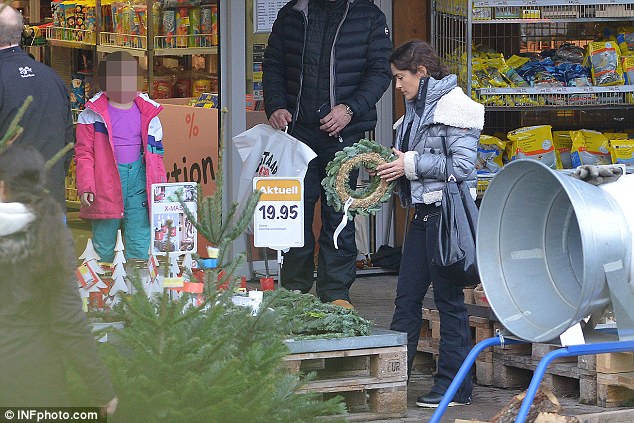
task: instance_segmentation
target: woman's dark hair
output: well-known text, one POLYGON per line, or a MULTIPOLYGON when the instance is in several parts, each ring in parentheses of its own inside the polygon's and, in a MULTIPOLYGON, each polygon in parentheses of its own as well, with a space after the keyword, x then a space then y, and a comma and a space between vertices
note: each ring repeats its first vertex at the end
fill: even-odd
POLYGON ((32 225, 35 238, 30 257, 34 277, 40 277, 43 282, 57 280, 61 283, 67 283, 72 278, 74 253, 69 233, 65 226, 61 206, 53 199, 45 188, 45 163, 43 157, 32 145, 12 145, 0 154, 0 179, 5 185, 5 194, 8 202, 17 202, 26 205, 34 214, 36 218, 32 225))
POLYGON ((424 66, 427 70, 428 74, 436 80, 440 80, 449 74, 448 68, 444 64, 435 49, 427 42, 420 40, 411 40, 400 46, 394 50, 389 59, 390 63, 399 70, 408 70, 413 73, 417 72, 419 66, 424 66))

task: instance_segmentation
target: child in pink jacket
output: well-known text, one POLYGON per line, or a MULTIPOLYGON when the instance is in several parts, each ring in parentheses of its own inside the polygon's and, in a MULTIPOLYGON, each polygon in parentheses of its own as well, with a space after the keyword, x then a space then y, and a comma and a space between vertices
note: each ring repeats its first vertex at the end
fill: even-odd
POLYGON ((77 189, 81 199, 80 217, 92 220, 93 244, 103 261, 111 262, 114 257, 114 250, 118 228, 123 227, 126 257, 147 260, 151 239, 148 207, 152 184, 166 182, 166 175, 163 163, 162 128, 158 116, 163 107, 139 91, 140 73, 136 60, 127 52, 110 53, 98 66, 97 78, 102 91, 96 95, 86 104, 86 108, 79 116, 76 132, 77 143, 75 149, 77 189))

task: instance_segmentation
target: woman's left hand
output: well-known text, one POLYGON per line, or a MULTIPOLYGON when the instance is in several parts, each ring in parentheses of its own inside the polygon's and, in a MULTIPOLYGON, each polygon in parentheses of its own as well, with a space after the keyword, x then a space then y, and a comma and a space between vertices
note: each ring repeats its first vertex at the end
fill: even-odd
POLYGON ((377 166, 376 170, 378 175, 383 179, 384 179, 388 182, 394 181, 404 175, 404 153, 394 148, 393 147, 393 152, 398 158, 394 161, 377 166))

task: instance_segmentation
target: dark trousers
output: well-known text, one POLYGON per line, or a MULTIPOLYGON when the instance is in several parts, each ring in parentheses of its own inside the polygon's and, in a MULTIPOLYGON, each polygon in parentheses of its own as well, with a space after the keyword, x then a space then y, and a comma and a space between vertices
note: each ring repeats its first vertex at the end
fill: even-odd
MULTIPOLYGON (((390 328, 395 331, 406 332, 408 336, 408 375, 411 369, 416 352, 422 324, 422 303, 430 284, 433 280, 434 300, 440 316, 440 341, 437 371, 431 391, 440 394, 444 394, 471 349, 471 342, 469 322, 462 289, 439 275, 430 264, 431 260, 429 253, 437 244, 438 221, 440 208, 432 205, 420 205, 406 235, 398 280, 394 314, 390 328)), ((465 401, 470 398, 473 387, 471 377, 466 377, 454 399, 460 401, 465 401)))
MULTIPOLYGON (((349 220, 345 228, 338 237, 338 249, 334 248, 333 235, 343 216, 342 212, 336 212, 327 202, 321 182, 326 175, 325 167, 333 159, 336 152, 358 141, 363 135, 359 134, 347 137, 341 143, 338 137, 329 137, 327 133, 316 128, 309 128, 297 124, 291 134, 309 146, 318 156, 309 163, 304 182, 304 246, 290 249, 285 255, 281 273, 282 286, 291 290, 299 290, 304 293, 309 292, 313 285, 315 264, 314 259, 315 239, 312 228, 316 204, 321 196, 321 229, 319 239, 319 253, 317 267, 316 290, 318 296, 324 302, 330 302, 339 299, 349 300, 349 289, 356 277, 355 263, 357 252, 354 222, 349 220)), ((352 171, 350 175, 350 188, 356 188, 358 171, 352 171)))

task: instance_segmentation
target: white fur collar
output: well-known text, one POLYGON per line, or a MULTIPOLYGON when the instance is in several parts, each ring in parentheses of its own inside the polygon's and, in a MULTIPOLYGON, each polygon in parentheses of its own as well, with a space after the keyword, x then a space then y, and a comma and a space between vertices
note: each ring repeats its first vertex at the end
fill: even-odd
POLYGON ((482 130, 484 125, 484 106, 474 101, 466 95, 465 95, 460 87, 455 87, 450 91, 439 99, 434 112, 433 122, 459 128, 470 128, 482 130))
POLYGON ((30 223, 35 220, 35 216, 23 203, 0 203, 0 236, 10 235, 24 230, 28 225, 30 223))

